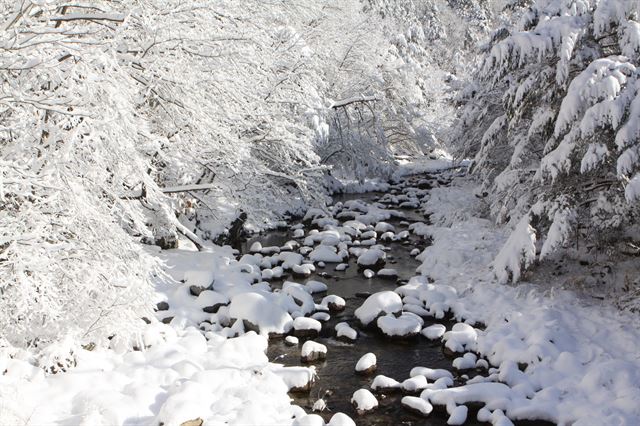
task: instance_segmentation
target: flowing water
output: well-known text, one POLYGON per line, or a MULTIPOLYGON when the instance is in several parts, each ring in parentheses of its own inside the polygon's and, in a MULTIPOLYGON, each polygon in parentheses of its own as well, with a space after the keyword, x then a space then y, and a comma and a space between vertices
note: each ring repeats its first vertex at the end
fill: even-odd
MULTIPOLYGON (((310 413, 312 405, 321 397, 327 403, 327 409, 318 413, 327 421, 335 412, 343 412, 352 417, 358 425, 446 425, 448 414, 438 406, 427 418, 413 413, 404 408, 400 402, 403 393, 376 394, 380 405, 377 410, 358 416, 350 402, 353 392, 362 388, 368 389, 375 375, 382 374, 400 381, 407 379, 412 368, 418 366, 447 369, 453 372, 455 384, 462 384, 463 380, 451 366, 452 360, 443 354, 441 344, 422 337, 406 340, 395 340, 383 337, 379 332, 357 329, 354 312, 369 294, 385 290, 392 290, 414 275, 419 262, 409 255, 413 248, 423 249, 428 244, 425 240, 412 234, 407 242, 384 243, 389 248, 386 267, 396 269, 399 275, 398 280, 376 277, 367 280, 358 268, 353 258, 349 258, 349 268, 344 271, 335 271, 335 264, 327 264, 325 268, 317 267, 316 272, 306 279, 284 278, 303 283, 311 279, 326 283, 329 291, 313 296, 317 303, 327 294, 335 294, 347 300, 344 312, 332 313, 330 320, 324 323, 320 336, 314 340, 328 346, 327 360, 315 364, 318 376, 309 394, 292 394, 293 401, 310 413), (372 376, 355 375, 355 366, 360 357, 370 351, 377 356, 377 370, 372 376), (334 325, 345 320, 358 331, 358 339, 352 344, 335 340, 334 325)), ((300 360, 300 346, 287 346, 283 339, 271 338, 269 344, 268 355, 270 360, 289 366, 303 365, 300 360)), ((260 241, 263 246, 280 246, 292 239, 290 231, 278 230, 255 236, 243 244, 242 251, 246 253, 253 242, 260 241)), ((400 222, 406 220, 411 222, 428 220, 416 210, 403 210, 407 217, 402 220, 388 220, 400 231, 408 228, 400 222)), ((370 202, 378 198, 379 192, 355 195, 341 196, 335 202, 358 198, 370 202)), ((476 410, 470 410, 466 425, 480 425, 475 419, 476 410)), ((276 288, 282 285, 283 280, 270 282, 276 288)), ((523 422, 518 425, 543 425, 537 422, 523 422)), ((425 317, 425 327, 436 322, 425 317)), ((453 323, 442 321, 449 328, 453 323)))

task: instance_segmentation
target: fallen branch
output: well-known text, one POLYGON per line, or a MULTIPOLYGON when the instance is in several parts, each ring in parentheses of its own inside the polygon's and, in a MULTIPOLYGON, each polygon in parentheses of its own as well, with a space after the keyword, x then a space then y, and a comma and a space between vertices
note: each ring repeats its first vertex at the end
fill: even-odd
POLYGON ((213 189, 216 185, 212 183, 207 183, 205 184, 200 184, 184 185, 172 187, 160 188, 161 191, 166 194, 172 193, 187 192, 193 191, 213 189))
POLYGON ((101 21, 123 22, 125 18, 125 15, 120 13, 98 13, 96 14, 71 14, 52 17, 49 19, 52 21, 59 22, 74 21, 78 20, 101 21))

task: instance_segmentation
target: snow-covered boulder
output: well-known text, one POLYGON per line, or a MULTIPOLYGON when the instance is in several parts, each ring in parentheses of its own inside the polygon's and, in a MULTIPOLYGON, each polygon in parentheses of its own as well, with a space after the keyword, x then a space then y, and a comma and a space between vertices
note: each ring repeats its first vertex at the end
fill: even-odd
POLYGON ((425 328, 420 332, 423 336, 431 340, 435 340, 439 339, 443 336, 446 331, 446 327, 442 324, 434 324, 425 328))
POLYGON ((386 253, 382 249, 378 248, 370 248, 358 256, 357 262, 358 266, 362 268, 377 269, 381 268, 385 265, 386 261, 386 253))
POLYGON ((328 295, 322 299, 320 305, 325 306, 332 312, 339 312, 344 310, 346 306, 346 301, 342 297, 335 295, 328 295))
POLYGON ((411 396, 404 396, 401 400, 401 404, 408 410, 417 414, 421 416, 427 417, 433 410, 433 406, 427 401, 419 397, 411 396))
POLYGON ((382 315, 398 313, 402 310, 402 301, 399 295, 392 291, 384 291, 375 293, 368 297, 360 307, 356 309, 354 313, 356 317, 365 327, 382 315))
POLYGON ((466 351, 472 351, 476 350, 477 338, 477 330, 468 324, 464 323, 456 323, 452 328, 452 330, 444 333, 443 337, 445 353, 451 355, 458 353, 462 353, 466 351))
POLYGON ((396 269, 388 268, 382 268, 384 269, 380 269, 377 273, 378 278, 390 279, 396 279, 399 275, 396 269))
POLYGON ((336 332, 336 338, 341 341, 344 341, 350 343, 356 340, 358 334, 356 330, 351 327, 348 323, 344 322, 339 322, 341 323, 336 324, 335 328, 336 332))
POLYGON ((351 402, 359 415, 365 414, 365 413, 375 409, 378 407, 378 402, 374 395, 370 391, 366 389, 360 389, 355 391, 351 399, 351 402))
POLYGON ((388 314, 380 317, 377 320, 377 326, 387 337, 396 337, 409 338, 417 336, 422 327, 422 319, 416 315, 408 312, 404 312, 398 317, 392 314, 388 314))
POLYGON ((314 262, 339 263, 343 261, 345 253, 339 252, 335 246, 321 244, 316 247, 309 255, 309 259, 314 262))
POLYGON ((377 360, 375 354, 371 353, 367 353, 360 358, 355 366, 355 370, 357 374, 367 375, 371 374, 376 371, 377 365, 377 360))
POLYGON ((221 306, 225 306, 229 304, 229 298, 223 294, 215 291, 209 290, 203 290, 199 295, 196 300, 199 307, 201 307, 204 312, 209 313, 217 313, 221 306))
POLYGON ((285 334, 289 332, 293 325, 293 318, 283 308, 269 300, 260 293, 246 292, 248 293, 241 293, 233 297, 229 306, 229 314, 230 318, 243 321, 246 329, 258 331, 261 334, 285 334))
POLYGON ((313 338, 317 336, 321 330, 322 326, 320 322, 312 318, 302 317, 298 317, 293 320, 294 335, 298 337, 305 338, 313 338))
POLYGON ((339 412, 332 416, 327 426, 356 426, 356 424, 350 417, 343 413, 339 412))
POLYGON ((382 393, 387 393, 399 390, 402 388, 402 384, 396 380, 392 378, 382 375, 377 375, 372 382, 371 387, 374 391, 382 393))
POLYGON ((309 340, 302 345, 301 352, 301 358, 302 362, 309 363, 320 361, 326 359, 327 349, 325 345, 309 340))

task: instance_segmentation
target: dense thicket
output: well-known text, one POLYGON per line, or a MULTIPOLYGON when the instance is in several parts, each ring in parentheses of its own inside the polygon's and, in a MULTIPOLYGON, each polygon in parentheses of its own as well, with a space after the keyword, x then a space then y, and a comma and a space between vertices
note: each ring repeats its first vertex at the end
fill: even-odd
POLYGON ((511 10, 512 16, 519 16, 518 23, 495 31, 475 80, 460 98, 464 108, 454 139, 464 156, 474 156, 473 172, 482 179, 492 212, 498 223, 509 223, 515 230, 494 263, 496 274, 503 281, 519 279, 523 268, 567 245, 587 241, 596 249, 637 235, 640 157, 640 83, 638 70, 640 49, 639 2, 626 0, 536 0, 528 8, 511 10))
POLYGON ((417 153, 432 149, 445 120, 429 120, 424 111, 435 111, 449 120, 447 101, 441 101, 442 81, 455 62, 435 53, 437 45, 453 44, 460 55, 464 37, 453 43, 457 32, 444 29, 461 19, 450 6, 438 9, 432 1, 417 2, 402 13, 394 2, 374 4, 357 1, 302 2, 226 1, 199 3, 179 1, 13 2, 0 0, 0 253, 0 328, 18 345, 36 345, 68 333, 94 340, 135 325, 147 308, 152 277, 159 267, 144 244, 174 247, 180 233, 197 244, 225 233, 225 227, 244 211, 249 228, 269 226, 284 215, 323 201, 327 173, 349 180, 390 174, 394 152, 417 153), (437 56, 443 65, 428 65, 437 56))

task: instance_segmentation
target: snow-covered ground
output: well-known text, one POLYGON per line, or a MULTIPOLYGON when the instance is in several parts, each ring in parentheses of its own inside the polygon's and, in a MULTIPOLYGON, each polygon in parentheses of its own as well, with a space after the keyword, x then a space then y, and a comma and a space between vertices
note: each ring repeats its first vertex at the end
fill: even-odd
MULTIPOLYGON (((159 309, 136 341, 126 342, 114 335, 110 348, 87 348, 61 344, 42 355, 39 364, 69 371, 46 375, 29 353, 11 348, 0 354, 0 417, 2 424, 119 425, 177 425, 201 418, 205 424, 324 424, 324 420, 292 404, 288 391, 306 389, 315 378, 315 366, 288 367, 269 361, 265 354, 269 336, 296 333, 308 339, 334 311, 344 309, 345 299, 330 294, 317 304, 311 294, 327 290, 319 280, 301 284, 286 280, 280 289, 273 289, 267 280, 287 272, 301 276, 320 262, 333 262, 334 268, 347 257, 366 266, 385 266, 385 247, 375 239, 394 227, 384 221, 404 214, 381 205, 351 200, 335 206, 329 213, 311 209, 305 219, 321 229, 295 229, 296 240, 277 248, 254 244, 249 253, 240 257, 232 248, 211 246, 199 252, 185 242, 180 249, 154 253, 166 266, 166 276, 158 277, 155 296, 159 309), (318 255, 320 249, 336 257, 318 255)), ((452 372, 417 364, 408 378, 379 376, 371 380, 370 389, 400 388, 414 396, 401 399, 404 407, 427 417, 435 406, 445 405, 451 424, 461 424, 476 412, 467 409, 467 403, 485 404, 477 414, 479 420, 507 426, 511 420, 534 419, 574 425, 636 425, 640 417, 640 339, 636 318, 605 304, 596 305, 568 290, 556 290, 554 281, 543 286, 524 282, 516 286, 498 285, 490 266, 508 236, 483 216, 482 200, 474 196, 474 186, 459 176, 449 185, 421 191, 402 182, 387 199, 391 204, 414 203, 430 215, 431 223, 406 222, 407 231, 434 241, 418 255, 418 275, 393 290, 370 295, 354 313, 362 326, 376 327, 390 337, 422 335, 421 339, 442 340, 444 352, 452 356, 451 371, 475 371, 476 376, 455 388, 452 372), (435 318, 443 323, 424 327, 423 318, 435 318), (446 320, 453 316, 455 326, 446 320)), ((450 160, 431 160, 403 166, 396 179, 416 171, 453 168, 450 160)), ((332 356, 322 344, 307 340, 299 352, 304 363, 332 356)), ((354 393, 352 402, 362 414, 377 407, 377 398, 364 388, 354 393)), ((353 340, 358 336, 355 323, 335 326, 336 336, 353 340)), ((340 413, 331 424, 351 424, 349 418, 340 413)), ((370 360, 357 371, 375 365, 375 356, 370 360)), ((297 347, 297 339, 287 341, 297 347)))

